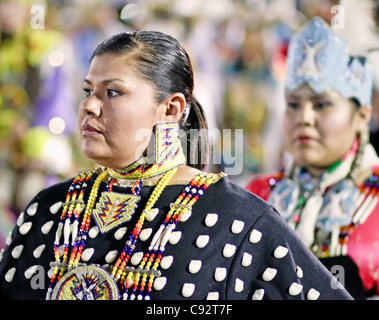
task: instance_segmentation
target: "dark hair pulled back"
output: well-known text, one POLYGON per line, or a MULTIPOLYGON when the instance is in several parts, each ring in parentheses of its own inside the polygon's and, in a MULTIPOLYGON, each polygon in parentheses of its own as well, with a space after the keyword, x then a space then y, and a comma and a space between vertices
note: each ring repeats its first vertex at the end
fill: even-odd
POLYGON ((175 93, 183 93, 187 103, 184 111, 182 117, 179 122, 180 127, 186 132, 186 143, 187 164, 199 169, 203 169, 205 165, 198 159, 207 159, 208 153, 208 140, 207 135, 202 135, 201 139, 194 139, 190 136, 190 132, 193 129, 203 132, 207 132, 207 124, 203 108, 193 95, 194 82, 193 71, 190 59, 187 53, 179 41, 169 35, 155 31, 131 31, 117 34, 100 43, 93 53, 91 60, 96 56, 108 53, 121 54, 128 54, 133 62, 137 72, 154 86, 157 101, 162 102, 175 93), (197 144, 196 148, 197 156, 193 157, 193 144, 197 144))

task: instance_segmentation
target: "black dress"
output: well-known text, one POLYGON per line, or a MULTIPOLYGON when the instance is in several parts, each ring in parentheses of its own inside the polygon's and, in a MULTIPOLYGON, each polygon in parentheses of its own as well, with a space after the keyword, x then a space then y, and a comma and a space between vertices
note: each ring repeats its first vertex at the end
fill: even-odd
MULTIPOLYGON (((272 206, 254 195, 244 190, 225 177, 216 183, 211 185, 193 207, 192 214, 185 222, 180 222, 171 236, 161 262, 161 275, 155 280, 151 300, 204 299, 234 300, 267 299, 351 299, 350 295, 342 288, 333 284, 333 277, 295 235, 272 206)), ((21 215, 4 252, 0 265, 0 298, 5 299, 45 299, 50 280, 51 270, 50 264, 54 259, 53 245, 56 231, 62 209, 60 205, 65 199, 71 181, 66 181, 41 191, 30 203, 21 215)), ((141 192, 141 200, 136 211, 131 220, 106 233, 101 234, 92 218, 89 235, 83 255, 86 264, 111 265, 120 253, 152 191, 153 186, 143 186, 141 192)), ((145 230, 138 241, 131 262, 137 265, 142 257, 142 252, 146 252, 150 241, 168 211, 170 203, 174 202, 186 185, 167 185, 154 207, 160 209, 159 214, 151 221, 146 221, 144 225, 145 230)), ((130 192, 130 188, 114 186, 114 192, 130 192)), ((84 198, 87 199, 95 177, 92 177, 84 198)), ((99 195, 105 188, 105 183, 101 183, 99 195)))

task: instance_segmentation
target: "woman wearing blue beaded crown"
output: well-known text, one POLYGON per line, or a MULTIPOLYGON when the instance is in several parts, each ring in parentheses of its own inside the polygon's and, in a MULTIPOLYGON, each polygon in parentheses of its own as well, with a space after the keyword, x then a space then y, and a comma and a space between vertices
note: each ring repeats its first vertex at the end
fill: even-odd
POLYGON ((138 31, 118 34, 101 43, 93 54, 89 71, 84 81, 84 97, 80 105, 78 115, 82 152, 102 167, 81 173, 72 180, 66 181, 42 191, 32 200, 20 217, 0 263, 0 296, 4 299, 94 300, 205 299, 216 300, 249 299, 352 299, 344 289, 331 287, 332 276, 308 250, 281 219, 273 207, 229 181, 225 175, 202 172, 202 165, 195 165, 200 157, 188 152, 186 158, 177 132, 206 128, 203 112, 193 95, 193 74, 189 57, 178 41, 168 35, 151 31, 138 31))
POLYGON ((347 50, 347 42, 333 31, 327 23, 319 17, 315 17, 297 32, 291 40, 288 55, 288 68, 285 82, 287 107, 283 116, 284 141, 289 152, 293 157, 287 167, 279 174, 256 177, 248 184, 247 189, 267 200, 275 206, 301 239, 332 272, 341 276, 346 289, 356 298, 363 299, 379 293, 378 277, 379 267, 379 256, 377 248, 379 241, 379 209, 378 205, 379 159, 374 149, 368 141, 368 126, 371 116, 371 94, 373 83, 373 68, 364 57, 349 56, 347 50))

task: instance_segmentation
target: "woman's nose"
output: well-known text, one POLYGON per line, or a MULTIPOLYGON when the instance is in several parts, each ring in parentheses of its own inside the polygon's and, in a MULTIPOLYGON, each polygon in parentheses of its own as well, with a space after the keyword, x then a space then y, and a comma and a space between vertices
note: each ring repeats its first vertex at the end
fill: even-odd
POLYGON ((306 103, 300 108, 297 119, 299 124, 306 125, 314 125, 315 123, 315 114, 314 112, 312 103, 306 103))
POLYGON ((102 105, 102 101, 95 96, 93 95, 83 101, 81 105, 83 111, 88 114, 92 114, 96 117, 98 117, 101 115, 102 105))

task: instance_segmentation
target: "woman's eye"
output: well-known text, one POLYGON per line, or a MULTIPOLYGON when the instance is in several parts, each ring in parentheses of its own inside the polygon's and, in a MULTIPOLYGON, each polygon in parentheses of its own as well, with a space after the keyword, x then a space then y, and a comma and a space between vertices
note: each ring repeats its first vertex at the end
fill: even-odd
POLYGON ((83 88, 83 90, 85 93, 86 97, 88 97, 92 94, 92 90, 91 90, 87 88, 83 88))
POLYGON ((110 90, 107 90, 107 93, 108 97, 112 98, 115 97, 119 96, 121 94, 117 91, 113 90, 108 89, 110 90))
POLYGON ((328 101, 319 101, 314 103, 314 107, 317 109, 324 109, 330 106, 332 104, 328 101))
POLYGON ((290 102, 287 102, 288 109, 289 108, 294 109, 298 109, 300 105, 298 102, 288 101, 290 102))

